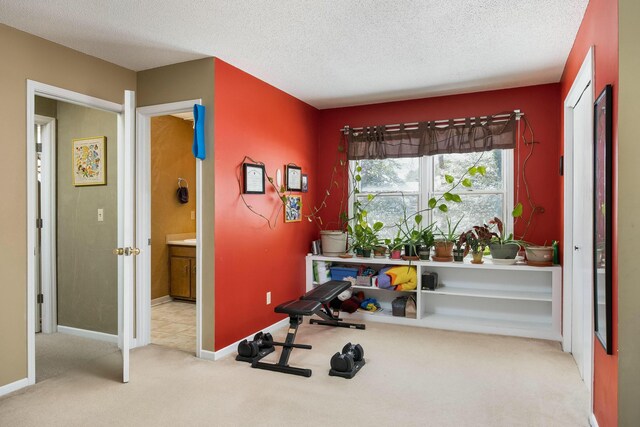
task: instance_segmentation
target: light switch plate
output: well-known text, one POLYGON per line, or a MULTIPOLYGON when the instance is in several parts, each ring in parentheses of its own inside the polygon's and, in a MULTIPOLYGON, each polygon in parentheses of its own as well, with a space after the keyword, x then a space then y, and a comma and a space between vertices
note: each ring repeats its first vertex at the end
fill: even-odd
POLYGON ((103 222, 104 220, 104 210, 102 209, 98 209, 97 212, 97 221, 99 222, 103 222))

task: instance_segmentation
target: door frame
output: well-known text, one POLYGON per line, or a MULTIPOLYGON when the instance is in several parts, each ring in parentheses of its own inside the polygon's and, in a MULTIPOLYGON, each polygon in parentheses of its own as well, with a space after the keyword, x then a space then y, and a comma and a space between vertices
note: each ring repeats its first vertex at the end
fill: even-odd
MULTIPOLYGON (((148 242, 151 236, 151 118, 154 117, 192 111, 195 104, 202 105, 201 98, 136 108, 137 141, 136 148, 136 191, 137 195, 136 216, 137 233, 136 240, 141 248, 149 248, 148 242)), ((149 345, 151 341, 151 261, 150 250, 142 250, 141 254, 136 259, 136 326, 137 346, 149 345)), ((202 349, 202 209, 202 160, 196 158, 196 307, 196 357, 200 358, 202 349)))
MULTIPOLYGON (((576 168, 583 166, 591 168, 593 165, 574 165, 573 132, 574 121, 573 112, 573 107, 577 104, 581 97, 587 97, 586 101, 593 105, 595 97, 594 84, 595 80, 594 55, 594 47, 592 46, 587 53, 579 71, 575 78, 564 102, 564 232, 563 241, 564 251, 563 274, 563 329, 565 333, 563 340, 563 351, 570 352, 572 348, 572 339, 571 335, 573 307, 572 294, 574 284, 572 270, 574 262, 573 237, 573 229, 572 225, 574 216, 578 214, 574 212, 573 201, 573 178, 576 168)), ((592 406, 593 372, 593 306, 584 308, 591 311, 590 321, 585 322, 585 344, 584 353, 585 359, 588 363, 584 370, 584 381, 590 393, 592 406)), ((592 127, 587 134, 593 135, 592 127)), ((594 293, 587 292, 590 296, 594 293)))
POLYGON ((35 97, 38 96, 116 113, 118 117, 118 136, 123 135, 124 131, 123 126, 123 105, 90 96, 69 90, 27 79, 26 108, 26 143, 27 163, 26 167, 27 199, 27 328, 27 381, 29 385, 35 384, 35 314, 35 306, 33 302, 36 297, 36 258, 35 254, 36 246, 37 194, 36 171, 36 151, 34 130, 35 124, 35 97))
POLYGON ((41 290, 43 297, 43 301, 41 309, 42 327, 42 332, 46 334, 57 332, 57 268, 56 261, 57 257, 56 234, 56 154, 57 141, 56 134, 56 118, 43 116, 35 114, 33 123, 42 126, 42 180, 40 202, 41 218, 44 225, 41 234, 41 290))

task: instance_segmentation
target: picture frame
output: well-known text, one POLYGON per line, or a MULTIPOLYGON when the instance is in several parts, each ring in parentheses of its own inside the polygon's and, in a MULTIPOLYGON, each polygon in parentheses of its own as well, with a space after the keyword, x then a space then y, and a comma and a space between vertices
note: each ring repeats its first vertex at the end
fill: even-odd
POLYGON ((607 85, 598 97, 594 104, 594 177, 593 234, 594 324, 595 334, 608 355, 613 353, 612 330, 612 230, 613 185, 612 164, 612 85, 607 85))
POLYGON ((296 222, 300 222, 302 218, 302 196, 296 195, 289 195, 285 196, 284 219, 284 223, 296 222))
POLYGON ((91 137, 72 139, 72 180, 74 186, 86 186, 107 185, 107 179, 106 136, 91 137))
POLYGON ((301 177, 301 192, 305 193, 308 192, 308 175, 306 174, 302 174, 301 177))
POLYGON ((302 187, 301 176, 301 168, 297 166, 290 165, 286 165, 286 191, 301 191, 302 187))
POLYGON ((265 166, 260 164, 247 163, 243 163, 243 194, 265 194, 265 166))

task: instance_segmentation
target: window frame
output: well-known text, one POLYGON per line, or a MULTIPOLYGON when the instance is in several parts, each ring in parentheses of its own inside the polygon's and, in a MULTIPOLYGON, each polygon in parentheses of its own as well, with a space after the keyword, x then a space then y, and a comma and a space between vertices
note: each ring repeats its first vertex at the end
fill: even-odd
MULTIPOLYGON (((354 180, 349 180, 349 194, 348 209, 349 219, 354 217, 354 203, 358 197, 365 198, 370 194, 381 196, 409 196, 418 195, 418 210, 422 211, 428 207, 428 200, 434 195, 443 194, 434 190, 434 182, 432 178, 434 173, 434 163, 436 156, 422 156, 419 160, 419 190, 415 192, 398 191, 370 192, 360 192, 361 183, 357 183, 359 194, 354 193, 354 180)), ((502 194, 504 202, 501 216, 505 229, 505 236, 514 232, 514 221, 511 211, 514 205, 514 195, 515 191, 514 176, 514 149, 500 149, 502 153, 502 177, 503 187, 502 191, 494 190, 476 190, 472 188, 460 190, 456 192, 464 197, 464 194, 502 194)), ((426 210, 423 215, 426 220, 422 223, 429 224, 434 220, 432 210, 426 210)), ((350 175, 355 174, 356 160, 350 160, 347 165, 350 175)))

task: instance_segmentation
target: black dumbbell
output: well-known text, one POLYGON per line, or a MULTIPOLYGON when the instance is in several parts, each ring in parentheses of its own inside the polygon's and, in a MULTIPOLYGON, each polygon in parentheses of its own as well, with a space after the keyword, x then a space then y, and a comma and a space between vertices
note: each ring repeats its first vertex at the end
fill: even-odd
POLYGON ((252 358, 258 355, 259 352, 264 349, 267 349, 273 346, 273 336, 269 333, 263 334, 263 332, 258 332, 254 337, 253 341, 247 341, 246 339, 240 342, 238 346, 238 353, 240 356, 252 358))
POLYGON ((335 353, 331 359, 331 368, 336 371, 341 372, 350 372, 354 369, 355 363, 364 360, 364 351, 361 345, 358 344, 354 345, 348 342, 343 348, 341 353, 335 353))

